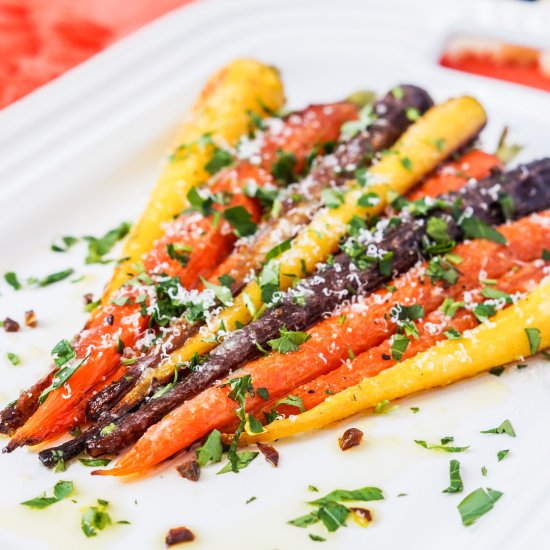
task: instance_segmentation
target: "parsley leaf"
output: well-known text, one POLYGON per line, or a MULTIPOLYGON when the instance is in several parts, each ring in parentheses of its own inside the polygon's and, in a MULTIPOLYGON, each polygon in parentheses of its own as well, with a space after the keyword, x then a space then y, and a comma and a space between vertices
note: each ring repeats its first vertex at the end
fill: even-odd
POLYGON ((287 185, 295 181, 296 175, 294 170, 297 163, 296 157, 293 153, 280 150, 278 150, 276 160, 272 166, 271 173, 275 179, 279 181, 282 185, 287 185))
POLYGON ((280 353, 284 354, 297 351, 301 345, 307 341, 311 336, 304 332, 287 330, 284 326, 280 330, 280 337, 275 339, 270 340, 267 342, 271 347, 274 350, 280 353))
POLYGON ((87 467, 105 467, 112 461, 109 459, 94 458, 90 459, 80 458, 79 461, 81 464, 87 467))
POLYGON ((7 352, 6 355, 7 358, 13 366, 17 366, 18 365, 21 363, 21 359, 15 354, 11 352, 7 352))
POLYGON ((222 450, 221 436, 220 432, 216 429, 211 432, 203 445, 196 451, 197 461, 200 467, 204 467, 208 462, 217 463, 221 461, 223 449, 222 450))
POLYGON ((443 490, 444 493, 452 493, 461 492, 463 489, 463 484, 460 473, 460 462, 456 460, 450 460, 450 486, 443 490))
POLYGON ((305 408, 301 397, 290 394, 286 397, 279 400, 275 403, 274 407, 276 410, 278 406, 283 405, 288 405, 296 407, 301 411, 299 412, 304 412, 305 408))
POLYGON ((467 496, 457 505, 464 525, 469 526, 482 516, 493 509, 494 503, 504 494, 499 491, 488 488, 489 489, 478 488, 467 496))
POLYGON ((506 434, 512 437, 516 437, 516 434, 512 425, 510 421, 506 418, 500 425, 495 428, 490 429, 481 431, 480 433, 491 434, 489 433, 498 434, 506 434))
POLYGON ((257 224, 252 220, 252 216, 244 206, 240 205, 234 207, 228 208, 223 212, 223 216, 234 229, 237 236, 242 237, 248 236, 254 234, 257 228, 257 224))
POLYGON ((391 347, 391 355, 395 361, 400 361, 408 346, 410 342, 409 338, 400 334, 395 334, 393 337, 391 347))
POLYGON ((232 164, 234 159, 232 154, 230 152, 216 146, 215 147, 211 159, 207 162, 205 166, 205 170, 211 175, 213 175, 220 171, 223 168, 232 164))
POLYGON ((452 453, 463 452, 469 449, 469 446, 461 447, 453 446, 449 446, 445 444, 429 444, 425 441, 421 440, 414 440, 416 444, 426 449, 431 450, 444 451, 442 452, 452 453))
POLYGON ((66 498, 72 493, 74 489, 73 482, 61 480, 54 485, 52 497, 46 497, 44 492, 42 496, 22 502, 21 504, 30 508, 41 509, 45 508, 66 498))
POLYGON ((228 287, 222 285, 218 285, 210 283, 201 276, 201 280, 205 287, 206 288, 213 291, 215 296, 224 306, 230 306, 233 302, 233 297, 231 291, 228 287))
POLYGON ((227 473, 231 471, 236 472, 246 467, 258 456, 258 452, 245 451, 243 452, 235 453, 235 457, 233 461, 228 462, 217 474, 227 473))
POLYGON ((480 238, 501 244, 506 245, 507 241, 503 235, 495 229, 477 217, 471 216, 473 217, 467 217, 462 220, 460 224, 463 230, 465 238, 470 239, 480 238))
POLYGON ((103 257, 113 248, 116 243, 127 235, 132 225, 127 222, 123 222, 118 226, 108 232, 100 238, 89 236, 83 237, 88 243, 88 254, 85 260, 85 264, 102 263, 106 263, 111 260, 104 260, 103 257))
POLYGON ((15 290, 18 290, 22 288, 21 284, 18 280, 17 275, 13 272, 8 272, 4 274, 4 278, 7 283, 15 290))
POLYGON ((318 505, 323 505, 332 502, 355 501, 366 501, 383 500, 384 498, 382 490, 376 487, 364 487, 356 490, 345 490, 337 489, 318 499, 309 502, 309 504, 318 505))
POLYGON ((524 329, 528 339, 530 351, 532 355, 538 352, 540 347, 541 339, 541 334, 539 328, 527 328, 524 329))
POLYGON ((86 507, 82 512, 81 525, 82 530, 87 537, 92 537, 97 535, 97 531, 103 530, 113 523, 107 510, 109 506, 109 502, 101 499, 97 499, 97 505, 95 506, 86 507))
POLYGON ((497 452, 497 461, 499 462, 505 458, 508 455, 509 451, 508 449, 504 449, 506 450, 501 450, 497 452))
POLYGON ((277 257, 283 253, 291 248, 292 238, 280 243, 267 252, 265 259, 268 261, 277 257))

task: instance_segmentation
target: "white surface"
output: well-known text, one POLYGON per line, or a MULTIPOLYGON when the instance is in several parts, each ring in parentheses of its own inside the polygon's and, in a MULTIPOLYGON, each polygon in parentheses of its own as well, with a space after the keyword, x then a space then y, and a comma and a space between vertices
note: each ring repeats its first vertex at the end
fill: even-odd
MULTIPOLYGON (((70 337, 84 322, 81 294, 99 291, 111 268, 83 266, 83 248, 65 256, 48 251, 54 236, 99 234, 140 212, 176 123, 209 73, 236 56, 250 55, 281 68, 291 106, 340 98, 361 87, 383 91, 401 81, 425 85, 437 99, 468 92, 483 101, 491 120, 482 140, 491 151, 504 124, 509 124, 513 140, 526 144, 521 161, 550 153, 550 95, 436 67, 435 61, 447 33, 457 31, 484 32, 549 47, 550 11, 519 3, 459 3, 291 0, 262 2, 201 2, 167 16, 0 113, 0 273, 14 269, 22 278, 72 266, 88 277, 81 283, 64 282, 45 289, 15 292, 1 282, 0 314, 21 320, 26 309, 36 310, 40 327, 15 334, 0 333, 0 403, 6 403, 47 369, 49 349, 62 337, 70 337), (22 365, 13 368, 4 357, 7 350, 21 355, 22 365)), ((136 483, 89 477, 89 470, 77 464, 61 475, 42 469, 34 455, 24 450, 0 458, 0 545, 1 549, 76 548, 162 548, 167 528, 187 524, 198 536, 191 548, 281 550, 316 547, 306 533, 326 534, 320 526, 305 530, 286 525, 286 521, 308 512, 308 484, 315 484, 323 494, 337 488, 382 487, 387 500, 366 505, 374 511, 374 524, 363 530, 350 521, 348 527, 328 536, 321 548, 458 548, 483 549, 548 548, 550 510, 547 427, 550 420, 550 371, 540 359, 522 371, 512 368, 500 378, 486 375, 443 390, 407 399, 390 415, 355 418, 332 429, 276 445, 282 456, 278 470, 270 467, 260 458, 241 474, 214 475, 218 468, 207 468, 197 485, 179 478, 171 467, 136 483), (99 497, 112 501, 112 518, 130 520, 133 525, 113 527, 88 540, 79 530, 79 509, 99 497), (456 506, 463 496, 483 485, 505 492, 493 511, 472 526, 463 528, 456 506), (74 480, 76 505, 69 500, 42 511, 28 510, 17 503, 51 489, 58 479, 74 480), (472 450, 456 456, 431 452, 414 445, 413 439, 435 440, 450 435, 472 450), (336 438, 348 426, 360 427, 366 434, 363 446, 343 454, 337 449, 336 438), (448 484, 449 458, 461 460, 465 492, 456 496, 440 493, 448 484), (480 430, 496 426, 507 417, 512 421, 519 437, 480 435, 480 430), (496 452, 508 448, 511 453, 497 465, 496 452), (418 406, 422 410, 414 416, 408 407, 418 406), (485 465, 489 472, 485 479, 479 469, 485 465), (244 504, 253 495, 258 500, 244 504)))

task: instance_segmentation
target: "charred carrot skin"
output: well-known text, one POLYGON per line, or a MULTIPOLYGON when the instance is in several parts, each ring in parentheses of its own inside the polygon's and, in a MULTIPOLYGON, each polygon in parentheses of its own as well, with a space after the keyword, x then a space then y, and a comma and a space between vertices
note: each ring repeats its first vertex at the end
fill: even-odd
MULTIPOLYGON (((352 306, 342 311, 348 314, 346 324, 339 323, 340 316, 333 317, 310 330, 311 339, 304 343, 297 352, 288 355, 274 354, 247 364, 239 373, 251 375, 254 387, 266 387, 272 399, 285 395, 295 388, 297 381, 307 379, 313 374, 306 367, 322 355, 333 360, 336 366, 348 358, 348 349, 364 350, 383 341, 386 333, 381 334, 378 338, 370 339, 371 331, 376 330, 378 315, 383 314, 384 308, 378 310, 374 319, 364 317, 379 300, 372 296, 356 316, 352 306), (349 330, 348 322, 353 324, 354 330, 349 330), (333 342, 339 347, 334 349, 333 342)), ((103 475, 126 475, 143 471, 160 462, 175 452, 186 447, 215 428, 220 428, 232 422, 237 404, 228 398, 229 388, 217 385, 206 390, 171 413, 160 423, 152 427, 120 461, 115 470, 106 470, 95 473, 103 475)), ((473 285, 479 286, 479 274, 487 265, 485 253, 490 253, 491 265, 498 262, 500 266, 494 273, 508 273, 500 283, 503 290, 516 288, 525 291, 543 275, 542 262, 519 269, 517 276, 512 268, 540 256, 544 247, 550 242, 550 211, 540 215, 535 215, 498 229, 508 238, 508 247, 484 241, 473 241, 461 245, 457 251, 468 261, 469 257, 476 259, 472 271, 464 269, 473 285), (490 249, 478 253, 479 245, 490 244, 490 249), (527 235, 533 236, 533 243, 525 247, 527 235)), ((247 399, 247 411, 254 412, 267 406, 265 401, 257 394, 247 399)), ((394 283, 398 288, 397 292, 411 288, 411 281, 406 274, 394 283)), ((455 328, 460 329, 471 321, 461 321, 462 317, 457 315, 455 328)), ((412 303, 403 295, 398 295, 402 303, 412 303)), ((394 303, 394 299, 383 305, 388 309, 394 303)), ((462 289, 462 280, 454 286, 462 289)), ((418 347, 422 345, 422 337, 417 342, 418 347)))
POLYGON ((401 94, 388 93, 374 104, 372 108, 374 119, 368 129, 341 141, 333 154, 319 158, 306 178, 296 189, 289 189, 287 195, 292 195, 291 191, 305 195, 308 199, 306 203, 297 203, 291 198, 282 196, 281 212, 278 218, 272 219, 261 228, 251 242, 242 244, 215 270, 211 277, 211 282, 215 282, 222 275, 227 274, 235 280, 231 288, 234 295, 240 291, 244 285, 245 277, 257 270, 270 250, 279 243, 295 236, 302 224, 307 223, 319 205, 318 201, 323 190, 330 187, 337 188, 344 186, 348 181, 354 179, 357 169, 369 166, 377 153, 392 146, 411 123, 410 111, 423 115, 434 103, 426 90, 410 85, 400 85, 401 94))
MULTIPOLYGON (((387 337, 385 341, 357 355, 355 359, 341 359, 345 364, 326 374, 320 376, 311 382, 292 389, 289 393, 302 399, 303 407, 307 410, 321 403, 329 396, 358 383, 363 379, 377 374, 382 371, 395 365, 397 361, 391 355, 391 339, 387 337)), ((440 309, 433 311, 417 322, 418 338, 411 338, 408 346, 400 360, 404 360, 426 350, 436 343, 447 339, 445 331, 452 328, 461 333, 477 326, 479 322, 472 311, 473 306, 484 301, 479 286, 472 292, 468 292, 469 298, 468 309, 460 308, 452 318, 448 316, 440 309)), ((549 264, 540 260, 525 265, 514 262, 510 271, 498 279, 494 288, 510 294, 529 292, 545 277, 545 269, 549 264)), ((300 412, 297 408, 286 405, 282 405, 276 409, 278 413, 286 416, 300 412)), ((466 289, 460 281, 458 297, 462 298, 466 289)), ((550 230, 547 236, 547 244, 550 244, 550 230)), ((268 406, 261 409, 270 410, 268 406)), ((335 364, 332 356, 331 363, 335 364)), ((368 328, 368 323, 363 329, 368 328)), ((421 304, 421 300, 415 303, 421 304)))

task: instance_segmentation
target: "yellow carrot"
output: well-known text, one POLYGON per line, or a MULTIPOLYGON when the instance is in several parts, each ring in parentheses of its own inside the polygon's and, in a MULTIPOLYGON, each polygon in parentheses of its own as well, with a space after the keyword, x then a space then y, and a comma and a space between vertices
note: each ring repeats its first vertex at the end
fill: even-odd
POLYGON ((122 257, 127 259, 118 265, 103 297, 103 302, 107 303, 112 293, 123 285, 133 274, 132 267, 162 234, 162 224, 171 219, 188 205, 187 194, 192 187, 202 183, 210 177, 204 167, 213 155, 213 146, 196 143, 204 134, 211 134, 213 142, 234 147, 241 135, 246 133, 250 123, 250 111, 264 118, 268 112, 279 110, 284 102, 283 86, 276 69, 253 60, 241 59, 233 62, 215 73, 209 80, 176 137, 175 146, 166 160, 158 180, 152 191, 149 202, 138 221, 133 227, 123 249, 122 257))
POLYGON ((515 304, 501 311, 488 322, 469 332, 465 332, 461 340, 446 340, 415 356, 328 398, 324 402, 309 410, 292 418, 277 420, 267 426, 264 433, 252 436, 243 434, 242 443, 266 442, 317 429, 374 407, 384 400, 391 401, 414 393, 448 385, 462 379, 471 377, 495 367, 533 355, 535 345, 539 350, 550 346, 550 281, 547 280, 515 304))

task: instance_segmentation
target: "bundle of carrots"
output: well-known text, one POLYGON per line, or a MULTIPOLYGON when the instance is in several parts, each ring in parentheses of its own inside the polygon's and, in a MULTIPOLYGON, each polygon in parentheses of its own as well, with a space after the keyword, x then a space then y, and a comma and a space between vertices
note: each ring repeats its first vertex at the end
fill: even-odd
POLYGON ((126 452, 112 469, 93 473, 118 476, 144 472, 207 437, 198 454, 201 464, 221 459, 221 432, 227 433, 229 463, 222 471, 240 471, 257 455, 238 451, 239 443, 269 441, 322 426, 384 401, 473 375, 550 345, 548 265, 550 251, 550 158, 506 171, 499 157, 470 147, 487 121, 484 110, 474 98, 460 97, 435 106, 426 91, 410 85, 398 86, 374 101, 364 93, 332 104, 315 105, 281 117, 282 87, 274 70, 252 61, 237 61, 211 80, 177 142, 149 205, 125 247, 125 274, 119 269, 85 329, 73 341, 64 340, 54 348, 55 370, 0 413, 0 430, 14 435, 5 449, 48 441, 77 425, 88 427, 73 439, 38 454, 47 467, 86 451, 93 456, 126 452), (183 170, 193 185, 176 183, 173 164, 183 170), (227 98, 240 83, 248 92, 227 98), (248 91, 252 81, 256 84, 254 99, 248 91), (496 350, 489 341, 507 342, 496 350))

